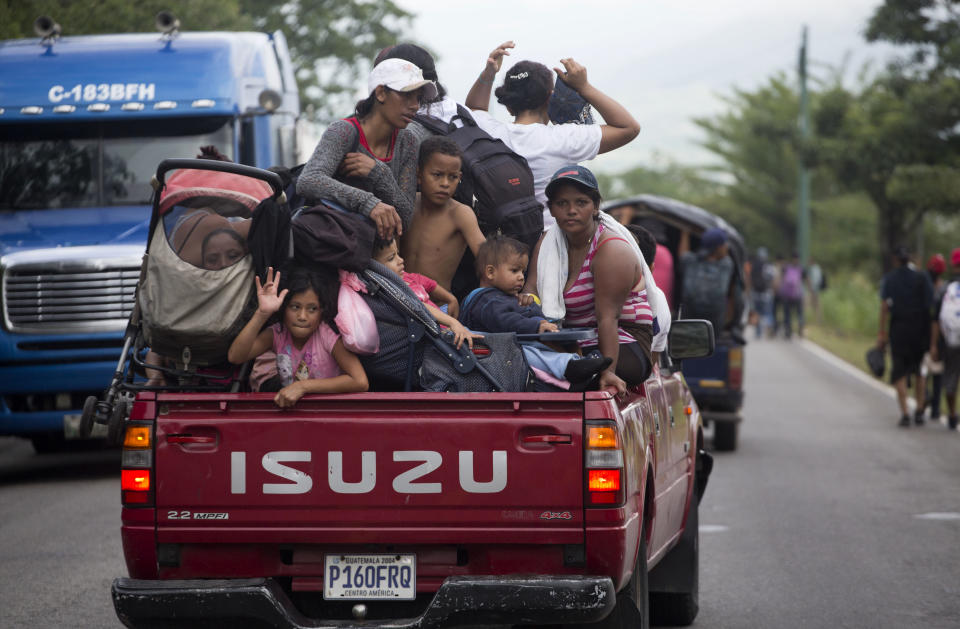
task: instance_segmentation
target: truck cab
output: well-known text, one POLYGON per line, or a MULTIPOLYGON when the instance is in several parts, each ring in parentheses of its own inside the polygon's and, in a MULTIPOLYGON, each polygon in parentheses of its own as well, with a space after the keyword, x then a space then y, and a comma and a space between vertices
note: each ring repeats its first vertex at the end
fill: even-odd
POLYGON ((98 395, 115 371, 140 272, 150 216, 151 180, 157 163, 169 157, 195 157, 203 146, 211 145, 233 161, 264 168, 296 163, 296 125, 299 114, 298 94, 286 40, 280 31, 271 34, 222 32, 106 35, 0 41, 0 434, 30 437, 38 451, 58 449, 77 436, 82 404, 87 395, 98 395))

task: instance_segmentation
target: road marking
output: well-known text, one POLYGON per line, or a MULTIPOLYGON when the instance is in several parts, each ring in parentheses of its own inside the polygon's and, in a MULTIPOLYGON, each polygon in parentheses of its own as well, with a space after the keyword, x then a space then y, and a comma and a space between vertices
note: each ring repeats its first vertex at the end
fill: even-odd
POLYGON ((699 526, 699 532, 703 533, 707 533, 724 532, 728 530, 728 527, 723 525, 714 525, 706 524, 699 526))
POLYGON ((919 519, 926 520, 949 521, 960 520, 960 513, 954 512, 931 512, 929 513, 917 514, 912 517, 919 519))
MULTIPOLYGON (((810 340, 804 338, 799 340, 799 345, 811 353, 834 366, 844 371, 862 382, 887 395, 893 399, 896 399, 896 390, 890 385, 886 384, 881 381, 866 374, 860 370, 846 362, 810 340)), ((909 404, 915 405, 913 400, 908 400, 909 404)))

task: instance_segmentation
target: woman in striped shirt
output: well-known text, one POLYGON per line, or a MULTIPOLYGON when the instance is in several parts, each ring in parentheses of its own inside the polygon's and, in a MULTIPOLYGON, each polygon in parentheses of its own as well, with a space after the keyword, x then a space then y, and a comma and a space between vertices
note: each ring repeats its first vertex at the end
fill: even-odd
POLYGON ((642 383, 651 373, 651 342, 653 334, 653 313, 646 297, 643 268, 635 244, 622 236, 616 221, 600 212, 600 195, 595 177, 587 168, 571 165, 558 171, 545 188, 549 210, 558 223, 542 236, 535 249, 522 300, 532 302, 535 292, 543 299, 545 311, 549 317, 551 301, 555 301, 566 327, 586 327, 598 329, 598 339, 588 342, 583 348, 586 352, 596 347, 602 355, 613 359, 611 366, 600 375, 599 387, 614 386, 622 394, 627 387, 642 383), (567 262, 565 269, 552 263, 565 257, 567 262), (564 249, 567 255, 552 255, 552 249, 564 249))

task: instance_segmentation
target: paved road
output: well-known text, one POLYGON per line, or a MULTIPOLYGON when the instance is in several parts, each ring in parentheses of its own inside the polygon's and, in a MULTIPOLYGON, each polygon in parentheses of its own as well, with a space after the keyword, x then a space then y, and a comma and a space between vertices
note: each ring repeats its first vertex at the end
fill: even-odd
POLYGON ((715 466, 701 511, 701 610, 695 626, 706 628, 857 628, 864 627, 929 628, 960 628, 960 518, 960 505, 960 435, 939 424, 900 430, 894 401, 799 346, 772 340, 747 347, 745 420, 738 452, 715 454, 715 466))
MULTIPOLYGON (((800 347, 780 342, 751 343, 747 353, 747 401, 739 451, 718 455, 701 512, 701 610, 695 627, 715 629, 774 628, 960 628, 960 519, 923 514, 960 513, 960 435, 940 425, 904 430, 895 427, 897 414, 892 400, 800 347)), ((69 455, 34 455, 28 442, 0 437, 0 627, 119 627, 108 593, 112 577, 126 573, 119 542, 118 453, 92 452, 69 455)))
POLYGON ((123 626, 116 618, 110 597, 110 585, 114 577, 126 573, 119 541, 120 510, 119 489, 119 451, 104 451, 35 455, 29 441, 12 438, 0 438, 0 626, 7 629, 45 627, 117 628, 123 626))

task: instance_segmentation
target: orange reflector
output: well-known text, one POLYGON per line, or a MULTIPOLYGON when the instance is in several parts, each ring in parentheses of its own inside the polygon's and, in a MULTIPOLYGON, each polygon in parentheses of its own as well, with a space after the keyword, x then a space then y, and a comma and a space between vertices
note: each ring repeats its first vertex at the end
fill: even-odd
POLYGON ((125 469, 121 471, 121 489, 125 491, 148 491, 150 488, 150 470, 131 470, 125 469))
POLYGON ((587 448, 610 449, 618 447, 616 431, 613 426, 606 426, 588 425, 587 448))
POLYGON ((151 444, 151 426, 145 426, 131 425, 126 428, 125 436, 123 446, 125 448, 148 448, 151 444))
POLYGON ((618 491, 620 488, 620 470, 588 470, 588 487, 589 491, 618 491))
POLYGON ((692 406, 688 405, 684 408, 684 410, 685 414, 689 416, 693 414, 693 410, 692 406))
POLYGON ((728 363, 730 367, 742 367, 742 348, 736 347, 730 349, 728 355, 728 363))

